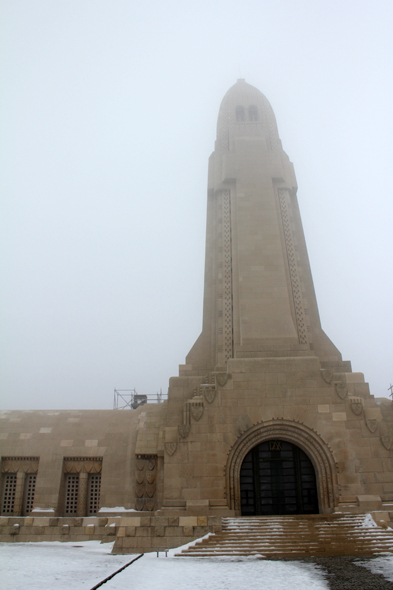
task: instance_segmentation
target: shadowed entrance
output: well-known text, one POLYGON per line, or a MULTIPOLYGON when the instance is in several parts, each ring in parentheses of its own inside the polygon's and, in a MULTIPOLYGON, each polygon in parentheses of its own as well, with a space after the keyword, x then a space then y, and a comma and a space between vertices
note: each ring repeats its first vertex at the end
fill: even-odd
POLYGON ((298 447, 288 442, 280 440, 268 440, 256 446, 250 450, 244 459, 240 472, 241 507, 242 515, 268 515, 313 514, 319 513, 315 472, 312 463, 305 453, 298 447))

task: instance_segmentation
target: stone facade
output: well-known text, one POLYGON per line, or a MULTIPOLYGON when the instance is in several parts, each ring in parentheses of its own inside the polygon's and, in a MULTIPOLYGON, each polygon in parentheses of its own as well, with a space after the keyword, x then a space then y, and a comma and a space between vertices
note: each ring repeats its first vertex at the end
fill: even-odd
POLYGON ((353 372, 321 327, 296 194, 297 188, 293 166, 282 148, 272 107, 260 92, 240 79, 227 93, 219 109, 216 146, 209 163, 204 307, 202 332, 179 371, 179 376, 170 379, 167 402, 145 405, 134 411, 88 411, 4 412, 1 421, 3 538, 55 539, 116 538, 116 551, 127 552, 174 546, 221 528, 221 517, 242 514, 242 466, 252 450, 268 441, 277 450, 284 440, 307 454, 314 470, 319 513, 385 511, 393 509, 393 404, 388 400, 375 400, 362 374, 353 372))

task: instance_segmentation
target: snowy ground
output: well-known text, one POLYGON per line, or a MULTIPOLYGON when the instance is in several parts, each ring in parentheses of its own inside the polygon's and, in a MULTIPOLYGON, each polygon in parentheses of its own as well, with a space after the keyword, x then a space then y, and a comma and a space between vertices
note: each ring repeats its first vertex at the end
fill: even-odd
MULTIPOLYGON (((174 558, 175 551, 170 551, 167 558, 163 556, 157 559, 156 554, 147 554, 102 586, 103 590, 145 590, 147 585, 153 590, 179 590, 185 588, 196 590, 209 588, 213 590, 247 588, 251 590, 257 589, 292 590, 326 590, 328 587, 321 572, 314 566, 309 564, 265 561, 253 558, 239 561, 228 559, 214 559, 204 560, 192 558, 174 558)), ((116 556, 109 555, 113 544, 100 545, 97 540, 83 543, 26 543, 0 544, 1 590, 44 590, 48 589, 69 590, 89 589, 135 557, 130 555, 116 556)))
MULTIPOLYGON (((243 587, 252 590, 327 590, 328 586, 323 573, 317 566, 300 562, 269 561, 252 558, 237 560, 233 558, 219 559, 174 558, 174 550, 169 552, 168 557, 157 558, 155 553, 147 554, 102 586, 103 590, 144 590, 147 584, 152 590, 182 590, 186 588, 196 590, 209 588, 213 590, 238 590, 243 587)), ((135 557, 130 555, 116 556, 110 555, 112 544, 101 544, 97 541, 79 543, 24 543, 0 544, 0 583, 2 590, 43 590, 56 588, 56 590, 88 590, 135 557)), ((376 573, 381 573, 393 582, 393 555, 381 557, 364 565, 376 573)))

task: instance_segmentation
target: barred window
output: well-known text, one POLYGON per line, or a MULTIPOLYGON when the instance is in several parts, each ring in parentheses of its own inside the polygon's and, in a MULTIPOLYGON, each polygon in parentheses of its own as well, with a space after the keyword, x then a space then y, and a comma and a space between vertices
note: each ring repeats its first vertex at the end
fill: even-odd
POLYGON ((88 515, 93 515, 98 513, 99 507, 100 492, 101 480, 101 474, 91 474, 89 477, 88 505, 88 515))
POLYGON ((79 474, 67 474, 65 484, 65 514, 69 516, 76 516, 77 514, 78 497, 79 483, 79 474))
POLYGON ((26 478, 25 484, 24 503, 24 515, 28 515, 32 511, 34 502, 35 488, 36 484, 36 480, 37 474, 28 474, 26 478))
POLYGON ((16 490, 16 474, 3 474, 4 482, 3 497, 2 506, 2 514, 13 514, 16 490))

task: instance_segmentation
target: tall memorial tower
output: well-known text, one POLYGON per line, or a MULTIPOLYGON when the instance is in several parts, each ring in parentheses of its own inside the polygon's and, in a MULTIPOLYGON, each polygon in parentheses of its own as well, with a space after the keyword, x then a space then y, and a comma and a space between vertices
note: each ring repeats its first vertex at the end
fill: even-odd
POLYGON ((263 94, 243 80, 239 80, 225 95, 219 111, 215 149, 209 160, 206 253, 203 328, 202 333, 186 360, 197 370, 212 370, 216 367, 223 367, 229 359, 301 356, 309 355, 312 350, 324 363, 342 360, 340 354, 321 329, 317 306, 296 195, 297 187, 293 166, 282 147, 273 110, 263 94))

